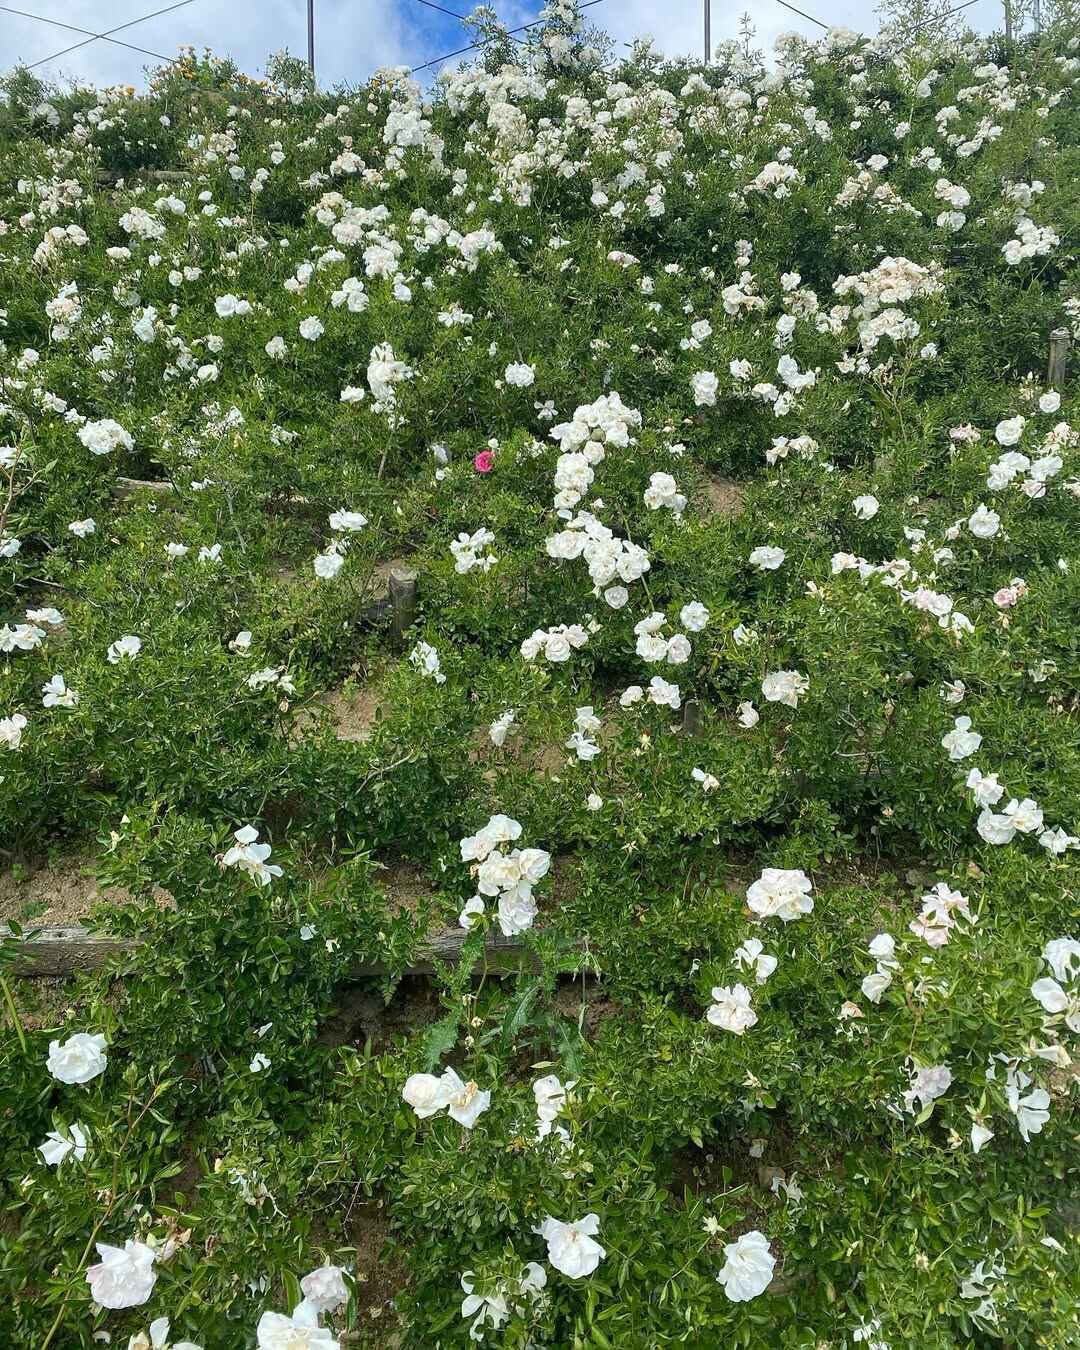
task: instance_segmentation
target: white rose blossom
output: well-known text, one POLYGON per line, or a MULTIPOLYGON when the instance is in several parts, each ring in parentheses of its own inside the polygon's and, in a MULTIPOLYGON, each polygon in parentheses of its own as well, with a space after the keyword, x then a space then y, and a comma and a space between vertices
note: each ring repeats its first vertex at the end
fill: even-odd
POLYGON ((748 888, 746 897, 749 908, 763 918, 778 917, 785 923, 793 921, 813 911, 814 903, 810 896, 813 884, 802 869, 764 868, 758 880, 748 888))
POLYGON ((63 1043, 55 1040, 50 1042, 47 1063, 47 1068, 52 1076, 64 1084, 85 1085, 107 1069, 106 1038, 102 1034, 74 1033, 63 1043))
POLYGON ((744 984, 737 983, 730 987, 716 987, 712 989, 713 1002, 707 1010, 706 1018, 713 1025, 740 1036, 757 1023, 757 1013, 752 1009, 750 992, 744 984))
POLYGON ((597 1214, 591 1213, 574 1222, 562 1222, 548 1216, 536 1231, 548 1244, 548 1259, 554 1268, 571 1279, 579 1279, 592 1274, 606 1255, 605 1249, 596 1239, 599 1229, 599 1220, 597 1214))
POLYGON ((67 1133, 60 1131, 50 1131, 44 1143, 38 1146, 37 1151, 41 1153, 44 1163, 50 1166, 57 1166, 70 1155, 77 1162, 82 1162, 86 1156, 88 1145, 87 1127, 79 1123, 72 1123, 67 1129, 67 1133))
POLYGON ((757 1229, 741 1235, 734 1243, 726 1244, 724 1248, 725 1262, 717 1277, 728 1299, 733 1302, 743 1302, 748 1301, 764 1293, 772 1279, 775 1263, 768 1239, 757 1229))
POLYGON ((128 1239, 122 1249, 99 1242, 96 1249, 102 1261, 86 1270, 86 1277, 93 1300, 104 1308, 118 1310, 142 1305, 150 1298, 157 1276, 154 1266, 156 1254, 153 1248, 135 1239, 128 1239))

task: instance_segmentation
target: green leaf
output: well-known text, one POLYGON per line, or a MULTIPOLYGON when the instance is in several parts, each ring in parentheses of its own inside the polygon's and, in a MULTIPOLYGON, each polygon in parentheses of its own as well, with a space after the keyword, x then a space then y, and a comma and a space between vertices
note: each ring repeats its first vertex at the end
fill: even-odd
POLYGON ((541 984, 539 979, 533 978, 518 988, 503 1019, 500 1032, 500 1042, 504 1051, 513 1045, 518 1032, 529 1022, 532 1009, 540 990, 541 984))
POLYGON ((440 1061, 456 1044, 462 1015, 460 1011, 454 1010, 431 1026, 425 1035, 423 1043, 423 1063, 425 1071, 429 1072, 437 1066, 440 1061))

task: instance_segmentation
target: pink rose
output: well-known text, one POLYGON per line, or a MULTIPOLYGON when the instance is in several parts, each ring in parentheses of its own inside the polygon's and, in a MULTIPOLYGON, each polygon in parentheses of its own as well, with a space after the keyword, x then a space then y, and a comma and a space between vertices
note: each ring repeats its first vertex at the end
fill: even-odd
POLYGON ((490 450, 486 449, 476 454, 473 461, 475 470, 479 473, 484 474, 491 472, 494 466, 494 453, 490 450))
POLYGON ((993 598, 996 606, 1002 609, 1010 607, 1015 605, 1019 596, 1013 587, 1003 587, 995 593, 993 598))

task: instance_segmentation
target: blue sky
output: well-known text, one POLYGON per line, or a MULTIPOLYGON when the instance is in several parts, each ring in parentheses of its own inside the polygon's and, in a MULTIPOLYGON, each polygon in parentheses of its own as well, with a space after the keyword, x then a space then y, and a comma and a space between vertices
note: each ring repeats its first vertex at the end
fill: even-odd
MULTIPOLYGON (((460 23, 414 0, 315 0, 317 72, 321 83, 360 82, 382 63, 418 65, 465 45, 460 23)), ((192 0, 188 5, 115 34, 116 38, 170 57, 185 42, 230 55, 250 74, 260 74, 268 54, 283 47, 300 56, 306 55, 306 0, 192 0)), ((603 0, 587 13, 621 42, 649 32, 670 55, 702 52, 702 0, 603 0)), ((10 0, 11 7, 96 32, 118 26, 167 4, 171 0, 10 0)), ((149 56, 97 41, 39 68, 52 78, 68 75, 100 83, 141 83, 149 56)), ((6 67, 18 61, 32 64, 82 40, 79 34, 0 11, 0 62, 6 67)), ((778 32, 796 30, 810 35, 821 30, 773 0, 748 0, 744 3, 713 0, 713 43, 735 35, 740 12, 749 11, 757 28, 759 45, 770 46, 778 32)), ((849 0, 793 0, 799 7, 827 22, 871 32, 877 28, 872 6, 849 0)), ((535 19, 543 0, 494 0, 500 19, 512 25, 535 19)), ((1001 24, 1001 6, 993 0, 978 0, 966 13, 973 27, 983 32, 1001 24)), ((467 14, 474 0, 437 0, 445 8, 467 14)))

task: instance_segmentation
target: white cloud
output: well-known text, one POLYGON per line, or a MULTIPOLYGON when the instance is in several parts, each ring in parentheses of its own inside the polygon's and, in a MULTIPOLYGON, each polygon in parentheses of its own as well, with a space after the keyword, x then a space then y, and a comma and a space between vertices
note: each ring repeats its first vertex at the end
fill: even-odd
MULTIPOLYGON (((699 59, 703 55, 704 0, 608 0, 586 11, 587 17, 624 43, 639 35, 651 34, 660 50, 671 56, 690 54, 699 59)), ((746 0, 731 6, 723 0, 712 0, 712 42, 714 49, 718 43, 737 37, 741 14, 748 13, 756 30, 755 45, 770 53, 779 34, 794 31, 811 38, 823 36, 824 30, 773 0, 746 0)), ((797 7, 830 27, 843 27, 869 34, 875 33, 880 25, 873 4, 854 0, 793 0, 797 7)), ((1001 24, 1001 6, 993 0, 978 0, 963 16, 978 31, 986 32, 1001 24)))
MULTIPOLYGON (((172 58, 180 46, 210 47, 216 55, 231 56, 247 74, 261 74, 268 54, 286 47, 295 55, 307 56, 306 7, 301 0, 245 0, 208 4, 203 0, 116 33, 115 38, 172 58)), ((315 27, 317 69, 322 82, 361 82, 379 65, 410 62, 426 51, 424 10, 417 5, 374 0, 316 0, 315 27)), ((144 67, 159 64, 152 58, 99 40, 69 53, 41 70, 51 77, 71 76, 99 84, 142 84, 144 67)), ((5 14, 5 64, 32 63, 81 41, 77 33, 5 14)), ((103 18, 101 0, 53 0, 49 7, 37 0, 40 14, 95 32, 117 27, 153 9, 155 0, 128 0, 103 18)))
MULTIPOLYGON (((315 0, 316 63, 320 84, 361 83, 381 64, 421 64, 467 43, 465 30, 411 0, 315 0)), ((294 55, 306 56, 306 7, 302 0, 195 0, 189 5, 118 32, 116 38, 171 58, 184 43, 232 57, 246 73, 260 75, 268 55, 286 46, 294 55)), ((584 12, 589 20, 613 35, 620 46, 643 34, 651 34, 665 54, 701 56, 703 41, 703 0, 605 0, 584 12)), ((41 70, 50 77, 70 76, 100 84, 142 84, 144 67, 158 64, 152 58, 98 40, 71 52, 41 70)), ((748 11, 757 30, 756 44, 770 50, 778 33, 794 30, 813 36, 822 31, 772 0, 749 0, 732 7, 713 0, 712 43, 736 37, 740 13, 748 11)), ((80 35, 5 13, 4 66, 34 62, 81 41, 80 35)), ((103 16, 102 0, 35 0, 36 12, 94 32, 128 23, 154 7, 154 0, 126 0, 103 16)), ((832 25, 874 32, 878 21, 870 6, 851 0, 800 0, 798 7, 832 25)), ((508 27, 529 21, 540 11, 540 0, 496 0, 496 9, 508 27)), ((1000 7, 991 0, 979 0, 964 16, 983 32, 1000 23, 1000 7)), ((474 0, 440 0, 446 8, 468 13, 474 0)))

